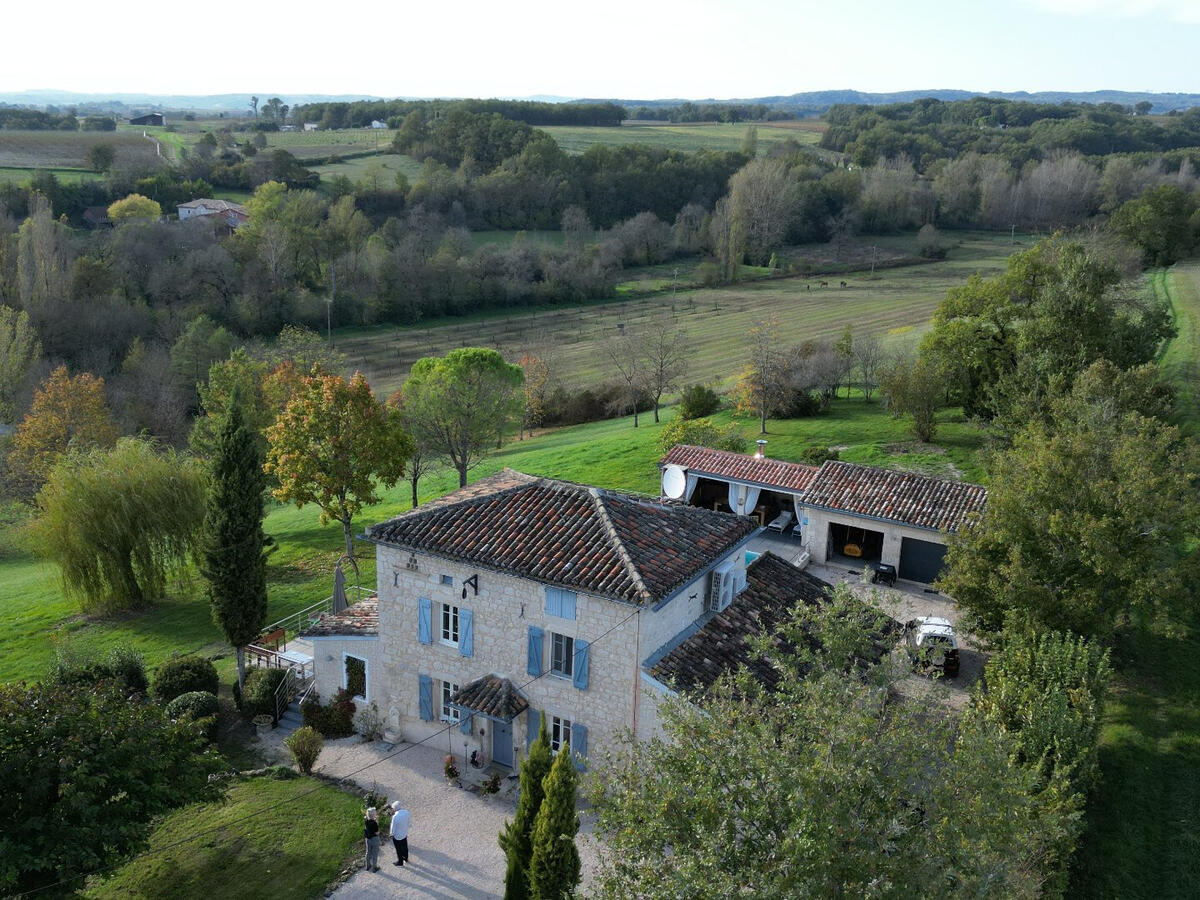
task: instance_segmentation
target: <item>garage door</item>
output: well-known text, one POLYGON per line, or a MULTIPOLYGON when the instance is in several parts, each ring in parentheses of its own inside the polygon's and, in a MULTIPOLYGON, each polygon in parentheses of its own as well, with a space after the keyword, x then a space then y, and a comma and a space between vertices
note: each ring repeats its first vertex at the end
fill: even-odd
POLYGON ((899 571, 899 577, 908 580, 927 583, 933 582, 941 572, 946 549, 942 544, 904 537, 902 541, 899 571))

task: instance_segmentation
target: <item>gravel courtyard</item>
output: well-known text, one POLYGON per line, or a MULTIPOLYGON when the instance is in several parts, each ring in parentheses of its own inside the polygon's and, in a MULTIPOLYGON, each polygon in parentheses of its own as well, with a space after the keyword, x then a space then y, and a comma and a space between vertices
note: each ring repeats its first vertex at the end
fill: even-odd
MULTIPOLYGON (((448 749, 443 742, 423 745, 398 744, 389 751, 382 742, 364 743, 357 737, 327 741, 315 771, 333 778, 349 778, 368 789, 374 784, 392 800, 399 799, 413 814, 409 838, 410 860, 403 868, 394 866, 395 854, 389 838, 382 843, 379 873, 367 873, 361 869, 329 896, 345 900, 365 898, 429 898, 449 900, 502 897, 505 859, 496 839, 506 819, 513 818, 517 779, 503 781, 499 795, 487 796, 447 784, 441 768, 448 749)), ((579 844, 585 887, 596 861, 589 817, 582 814, 579 844)), ((285 760, 288 751, 266 739, 263 751, 285 760)))

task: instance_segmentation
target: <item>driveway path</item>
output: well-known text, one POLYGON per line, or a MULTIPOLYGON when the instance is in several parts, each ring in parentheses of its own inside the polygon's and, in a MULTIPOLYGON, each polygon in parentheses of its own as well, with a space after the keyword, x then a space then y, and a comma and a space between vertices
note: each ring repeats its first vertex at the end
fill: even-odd
MULTIPOLYGON (((400 800, 413 815, 409 838, 410 860, 404 867, 394 867, 395 853, 389 838, 382 843, 379 873, 358 872, 330 895, 341 900, 373 900, 377 898, 431 898, 435 900, 473 900, 503 896, 505 858, 496 840, 505 820, 513 818, 517 779, 505 779, 499 795, 487 796, 449 785, 442 775, 446 746, 398 744, 389 751, 382 742, 364 743, 357 737, 327 741, 315 769, 323 775, 351 779, 368 789, 373 784, 391 800, 400 800)), ((586 816, 578 840, 586 883, 595 863, 595 850, 586 816)))

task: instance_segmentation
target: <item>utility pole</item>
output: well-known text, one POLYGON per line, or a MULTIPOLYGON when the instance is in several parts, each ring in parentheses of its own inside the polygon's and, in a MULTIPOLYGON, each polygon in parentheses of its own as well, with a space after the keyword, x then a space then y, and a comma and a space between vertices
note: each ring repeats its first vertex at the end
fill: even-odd
POLYGON ((1010 226, 1010 246, 1015 246, 1015 223, 1010 226))
POLYGON ((876 263, 877 245, 872 245, 872 257, 870 275, 873 279, 876 263))

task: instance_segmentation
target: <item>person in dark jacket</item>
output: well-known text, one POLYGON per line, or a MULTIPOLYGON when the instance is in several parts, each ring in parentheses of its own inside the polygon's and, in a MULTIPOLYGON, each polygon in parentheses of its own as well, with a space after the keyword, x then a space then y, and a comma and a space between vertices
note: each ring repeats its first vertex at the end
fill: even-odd
POLYGON ((364 821, 363 835, 366 845, 366 867, 367 871, 375 872, 379 871, 378 860, 380 846, 379 825, 377 818, 377 811, 375 807, 368 807, 364 821))

